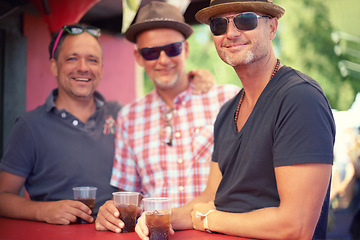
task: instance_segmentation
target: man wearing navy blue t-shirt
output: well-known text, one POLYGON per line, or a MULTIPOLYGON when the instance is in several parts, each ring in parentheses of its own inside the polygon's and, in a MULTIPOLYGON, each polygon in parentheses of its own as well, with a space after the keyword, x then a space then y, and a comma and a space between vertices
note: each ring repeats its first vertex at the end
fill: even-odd
MULTIPOLYGON (((268 0, 211 0, 210 6, 199 11, 196 15, 197 21, 210 25, 215 46, 220 57, 224 62, 233 67, 241 81, 243 88, 236 97, 226 103, 219 112, 214 128, 214 149, 207 187, 201 195, 183 207, 172 209, 171 222, 173 229, 193 229, 257 239, 326 239, 328 209, 329 205, 329 189, 333 159, 333 147, 335 135, 335 126, 330 105, 318 83, 310 77, 290 67, 281 64, 272 47, 272 41, 276 35, 279 20, 284 13, 284 9, 268 0)), ((142 215, 135 230, 141 239, 145 239, 149 232, 142 215)))

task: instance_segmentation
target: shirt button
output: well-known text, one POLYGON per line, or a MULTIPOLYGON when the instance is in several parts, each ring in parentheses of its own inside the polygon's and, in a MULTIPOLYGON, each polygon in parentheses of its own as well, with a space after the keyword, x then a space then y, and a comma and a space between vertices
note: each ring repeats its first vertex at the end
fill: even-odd
POLYGON ((179 186, 179 191, 182 191, 180 192, 184 191, 184 187, 183 186, 179 186))
POLYGON ((183 159, 179 158, 181 159, 178 159, 178 162, 179 164, 183 163, 183 159))
POLYGON ((180 132, 176 132, 175 135, 176 138, 180 138, 181 137, 181 133, 180 132))
POLYGON ((73 120, 73 122, 72 122, 74 126, 77 126, 79 122, 77 121, 79 120, 73 120))
POLYGON ((66 118, 66 115, 68 115, 64 112, 62 112, 61 115, 62 118, 66 118))

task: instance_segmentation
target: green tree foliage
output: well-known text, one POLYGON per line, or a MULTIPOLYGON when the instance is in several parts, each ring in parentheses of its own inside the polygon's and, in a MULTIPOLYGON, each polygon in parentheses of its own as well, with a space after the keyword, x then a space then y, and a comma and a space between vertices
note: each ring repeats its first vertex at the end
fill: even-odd
POLYGON ((282 63, 293 67, 307 74, 317 80, 322 87, 333 108, 340 110, 347 110, 353 102, 355 95, 357 91, 353 84, 353 79, 349 78, 345 79, 342 77, 338 68, 338 62, 342 59, 334 53, 334 43, 330 36, 334 30, 330 21, 329 10, 323 1, 317 0, 289 1, 279 0, 276 2, 285 8, 286 12, 283 18, 279 22, 279 41, 278 41, 282 63))

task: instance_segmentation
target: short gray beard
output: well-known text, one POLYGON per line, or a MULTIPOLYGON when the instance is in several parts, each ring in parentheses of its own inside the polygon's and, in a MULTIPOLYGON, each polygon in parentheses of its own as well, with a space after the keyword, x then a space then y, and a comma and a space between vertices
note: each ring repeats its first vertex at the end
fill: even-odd
POLYGON ((248 64, 252 62, 253 62, 255 57, 253 52, 252 51, 248 51, 246 55, 244 60, 244 64, 248 64))
POLYGON ((154 79, 154 84, 157 88, 162 89, 168 89, 174 87, 178 80, 179 76, 177 75, 175 75, 171 81, 167 83, 161 83, 161 81, 157 81, 157 79, 154 79))

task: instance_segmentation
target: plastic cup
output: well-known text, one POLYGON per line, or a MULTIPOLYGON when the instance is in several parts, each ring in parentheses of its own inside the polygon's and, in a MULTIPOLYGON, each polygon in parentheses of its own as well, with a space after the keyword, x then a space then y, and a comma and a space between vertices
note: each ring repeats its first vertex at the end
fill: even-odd
MULTIPOLYGON (((74 200, 80 201, 81 202, 85 204, 91 209, 92 213, 92 217, 94 217, 94 213, 93 213, 95 206, 96 194, 97 188, 95 187, 83 186, 85 187, 75 187, 73 188, 74 196, 74 200)), ((88 223, 88 222, 78 217, 77 218, 76 223, 82 224, 83 223, 88 223)))
POLYGON ((122 232, 126 233, 127 232, 133 232, 135 231, 136 221, 137 216, 139 212, 138 208, 139 198, 139 193, 135 192, 114 192, 113 195, 114 203, 120 214, 119 218, 123 221, 125 225, 123 229, 122 228, 122 232))
POLYGON ((144 213, 145 211, 146 224, 149 229, 149 240, 167 240, 169 237, 169 232, 171 221, 171 198, 144 198, 143 201, 144 213))

